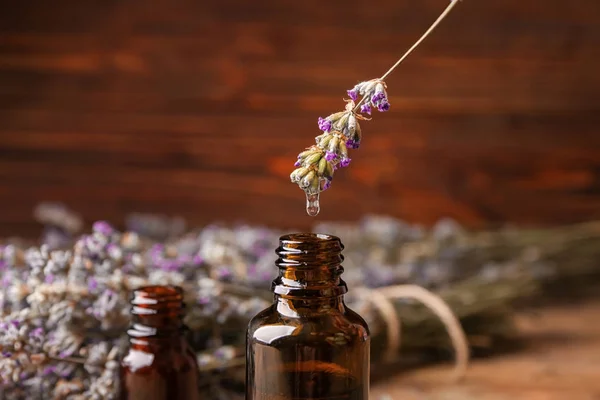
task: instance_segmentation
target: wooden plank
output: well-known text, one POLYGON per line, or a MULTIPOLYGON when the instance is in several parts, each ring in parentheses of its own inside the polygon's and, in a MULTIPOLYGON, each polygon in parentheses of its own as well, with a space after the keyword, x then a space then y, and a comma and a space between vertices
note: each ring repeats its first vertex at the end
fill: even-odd
MULTIPOLYGON (((199 224, 217 218, 309 227, 314 220, 304 217, 302 192, 287 181, 296 154, 317 135, 316 119, 342 107, 345 90, 358 80, 378 76, 423 32, 445 5, 437 0, 382 1, 375 6, 367 2, 242 2, 238 0, 136 3, 79 2, 68 0, 59 7, 46 2, 10 3, 0 19, 0 230, 32 229, 30 211, 37 201, 61 200, 82 211, 89 220, 108 217, 121 220, 127 211, 149 210, 183 214, 199 224)), ((323 219, 354 219, 367 212, 387 213, 418 222, 431 223, 441 216, 452 216, 471 226, 505 222, 549 224, 600 217, 600 116, 600 29, 597 20, 600 4, 593 0, 575 2, 493 1, 476 3, 465 2, 388 82, 393 110, 363 125, 364 139, 361 151, 352 151, 352 167, 337 174, 332 190, 323 195, 323 219)))

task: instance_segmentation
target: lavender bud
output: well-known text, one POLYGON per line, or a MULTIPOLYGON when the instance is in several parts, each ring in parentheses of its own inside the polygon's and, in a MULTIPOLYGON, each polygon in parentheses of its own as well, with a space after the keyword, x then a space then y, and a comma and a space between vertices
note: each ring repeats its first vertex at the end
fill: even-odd
POLYGON ((389 110, 390 109, 390 105, 387 99, 383 99, 378 105, 377 107, 380 112, 385 112, 389 110))
POLYGON ((336 137, 333 137, 329 144, 329 152, 334 153, 336 152, 338 145, 339 141, 339 137, 338 136, 334 136, 336 137))
POLYGON ((343 141, 340 141, 338 147, 338 149, 341 159, 344 159, 348 157, 348 153, 346 145, 343 141))
POLYGON ((318 122, 319 129, 325 132, 329 132, 331 130, 331 126, 332 126, 331 122, 329 119, 325 119, 321 117, 319 117, 318 122))
POLYGON ((291 181, 295 183, 299 182, 308 172, 309 170, 306 168, 304 166, 293 171, 290 175, 291 181))
POLYGON ((326 134, 326 136, 324 137, 319 141, 316 143, 318 144, 320 148, 326 148, 333 136, 330 134, 326 134))
POLYGON ((315 178, 315 173, 314 171, 310 171, 302 180, 300 185, 302 188, 306 188, 310 187, 312 183, 315 178))
POLYGON ((371 105, 368 103, 366 103, 361 105, 361 113, 365 113, 366 114, 371 115, 371 105))
POLYGON ((94 223, 92 228, 94 232, 98 233, 105 236, 110 236, 114 233, 114 229, 112 227, 108 222, 104 221, 98 221, 94 223))
POLYGON ((347 158, 342 158, 339 165, 341 166, 339 167, 346 167, 350 165, 351 159, 346 157, 347 158))
POLYGON ((352 89, 347 91, 348 96, 354 101, 357 101, 358 97, 358 93, 356 87, 352 89))
POLYGON ((318 170, 318 175, 321 176, 324 174, 328 161, 326 158, 322 158, 319 163, 318 170))

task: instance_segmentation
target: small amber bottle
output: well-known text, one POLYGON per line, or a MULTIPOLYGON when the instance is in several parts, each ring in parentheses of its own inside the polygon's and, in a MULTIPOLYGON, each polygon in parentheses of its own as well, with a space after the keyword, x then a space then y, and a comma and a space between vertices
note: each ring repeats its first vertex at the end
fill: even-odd
POLYGON ((340 276, 343 271, 341 264, 343 246, 339 238, 327 235, 302 233, 282 236, 277 250, 279 275, 273 282, 274 304, 254 317, 249 325, 247 333, 247 379, 246 400, 368 400, 369 385, 370 339, 367 324, 358 314, 346 307, 343 296, 347 291, 347 286, 340 276))
POLYGON ((185 327, 182 320, 184 307, 182 289, 175 286, 147 286, 134 291, 131 302, 132 324, 128 332, 130 347, 122 362, 121 369, 121 400, 199 400, 198 385, 198 368, 195 355, 184 336, 185 327))

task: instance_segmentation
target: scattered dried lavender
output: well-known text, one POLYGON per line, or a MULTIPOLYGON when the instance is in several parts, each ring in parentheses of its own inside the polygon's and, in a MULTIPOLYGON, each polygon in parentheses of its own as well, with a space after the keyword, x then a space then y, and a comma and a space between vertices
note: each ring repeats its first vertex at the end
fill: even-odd
MULTIPOLYGON (((244 362, 244 329, 249 319, 271 303, 270 283, 276 273, 274 249, 282 232, 262 227, 210 225, 159 243, 135 231, 119 232, 106 222, 95 222, 90 233, 63 243, 61 248, 52 248, 45 243, 28 247, 9 242, 0 246, 0 395, 7 399, 37 398, 46 399, 111 399, 118 385, 118 361, 124 348, 123 334, 129 323, 129 294, 132 289, 147 284, 177 284, 185 289, 187 309, 186 323, 191 329, 190 338, 197 352, 200 368, 213 383, 208 384, 222 399, 226 395, 213 381, 219 376, 227 376, 244 362)), ((561 279, 568 274, 596 274, 600 252, 598 228, 593 224, 553 231, 530 231, 510 230, 476 233, 468 232, 453 220, 443 219, 431 229, 409 224, 395 218, 370 215, 355 223, 319 223, 314 230, 341 236, 346 244, 344 277, 351 289, 347 297, 349 306, 365 317, 379 342, 385 343, 385 325, 373 304, 364 296, 353 296, 362 288, 376 288, 405 283, 415 283, 440 293, 460 318, 479 317, 495 322, 489 326, 476 326, 478 335, 504 329, 493 310, 506 307, 511 300, 529 293, 525 283, 561 279)), ((403 335, 403 347, 446 346, 445 334, 426 311, 412 303, 400 300, 395 302, 406 331, 403 335)), ((169 228, 156 226, 153 232, 166 232, 169 228)))

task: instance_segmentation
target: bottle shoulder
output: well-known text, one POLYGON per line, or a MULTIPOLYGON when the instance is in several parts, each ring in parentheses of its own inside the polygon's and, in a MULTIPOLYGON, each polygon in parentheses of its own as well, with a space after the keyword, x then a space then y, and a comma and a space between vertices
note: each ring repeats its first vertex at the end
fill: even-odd
POLYGON ((313 341, 329 341, 333 338, 340 341, 344 338, 353 341, 365 342, 369 340, 370 336, 368 325, 361 316, 349 308, 345 308, 343 312, 333 309, 324 312, 292 317, 278 313, 277 306, 273 305, 258 314, 250 321, 247 332, 248 340, 270 345, 276 342, 293 340, 298 341, 306 340, 313 341))

